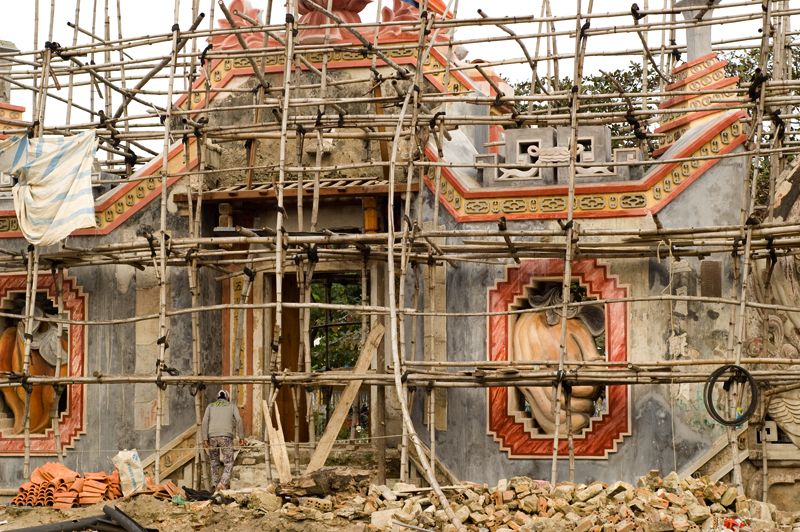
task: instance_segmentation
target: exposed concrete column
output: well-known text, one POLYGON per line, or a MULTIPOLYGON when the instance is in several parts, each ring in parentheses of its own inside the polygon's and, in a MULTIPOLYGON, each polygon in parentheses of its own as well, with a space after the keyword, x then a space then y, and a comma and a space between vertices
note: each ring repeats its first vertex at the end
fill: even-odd
MULTIPOLYGON (((691 61, 708 54, 712 52, 711 39, 711 25, 693 25, 686 29, 687 55, 687 61, 691 61)), ((720 0, 681 0, 675 3, 675 7, 682 10, 682 14, 687 21, 697 21, 707 20, 711 18, 714 7, 718 4, 720 0), (702 17, 698 20, 696 19, 702 12, 702 17)))

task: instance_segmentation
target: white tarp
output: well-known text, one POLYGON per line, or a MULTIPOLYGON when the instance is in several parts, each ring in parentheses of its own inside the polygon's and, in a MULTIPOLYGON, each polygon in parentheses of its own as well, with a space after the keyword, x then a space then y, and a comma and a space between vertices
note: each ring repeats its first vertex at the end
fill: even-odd
POLYGON ((52 136, 30 139, 25 136, 14 136, 0 142, 0 171, 18 176, 19 182, 12 189, 15 210, 20 228, 26 240, 35 245, 42 246, 50 245, 61 241, 76 229, 96 227, 94 201, 91 185, 91 174, 96 146, 94 130, 68 137, 52 136))

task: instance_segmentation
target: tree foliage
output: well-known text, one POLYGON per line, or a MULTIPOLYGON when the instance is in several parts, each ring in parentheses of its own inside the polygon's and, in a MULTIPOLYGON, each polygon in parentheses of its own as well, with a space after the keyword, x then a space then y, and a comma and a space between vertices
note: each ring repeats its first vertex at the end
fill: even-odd
MULTIPOLYGON (((352 311, 342 310, 331 310, 312 308, 311 313, 310 333, 312 362, 312 370, 317 371, 329 369, 350 367, 354 365, 359 353, 361 337, 361 317, 352 311)), ((311 296, 314 303, 325 303, 351 305, 361 305, 361 292, 358 278, 354 276, 350 278, 338 279, 334 281, 322 278, 312 283, 311 296)))

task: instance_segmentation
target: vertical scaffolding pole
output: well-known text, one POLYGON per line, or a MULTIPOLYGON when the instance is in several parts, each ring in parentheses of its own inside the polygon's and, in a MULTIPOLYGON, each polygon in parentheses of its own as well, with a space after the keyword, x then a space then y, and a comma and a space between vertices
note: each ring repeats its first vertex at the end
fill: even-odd
MULTIPOLYGON (((158 277, 159 287, 159 351, 156 372, 157 379, 160 379, 166 362, 168 345, 167 340, 167 268, 167 253, 166 242, 169 237, 167 230, 167 211, 170 134, 172 115, 172 105, 175 75, 177 66, 177 49, 180 30, 178 25, 180 0, 174 0, 174 23, 172 29, 172 47, 169 77, 168 81, 167 100, 164 123, 164 134, 161 175, 160 222, 159 257, 159 273, 158 277)), ((165 389, 157 383, 156 423, 155 438, 155 459, 154 472, 156 484, 161 482, 160 460, 165 394, 165 389)))
MULTIPOLYGON (((29 245, 27 257, 27 274, 25 308, 23 360, 23 380, 30 376, 31 348, 35 305, 38 281, 39 253, 33 245, 29 245)), ((32 388, 30 384, 24 383, 23 388, 25 392, 24 413, 24 447, 23 474, 25 478, 29 478, 31 473, 30 464, 31 443, 30 438, 30 412, 32 388)))
MULTIPOLYGON (((572 263, 573 253, 573 240, 578 233, 573 219, 575 199, 575 185, 576 171, 579 97, 580 93, 583 61, 586 44, 586 37, 583 33, 581 0, 576 0, 575 55, 573 74, 573 86, 571 91, 570 114, 570 144, 568 206, 567 220, 565 225, 566 235, 564 270, 562 281, 562 300, 560 328, 559 362, 553 396, 552 406, 554 415, 554 425, 553 446, 551 468, 551 486, 554 490, 557 481, 558 453, 561 412, 560 411, 560 397, 565 371, 565 362, 567 354, 567 326, 568 312, 571 295, 572 263)), ((592 11, 593 0, 589 0, 588 14, 592 11)))
MULTIPOLYGON (((57 453, 59 462, 63 463, 64 457, 64 451, 61 445, 59 406, 65 387, 62 383, 54 385, 55 396, 53 405, 51 411, 51 424, 53 432, 54 443, 54 447, 57 453)), ((56 292, 56 309, 60 318, 63 311, 63 267, 52 265, 51 272, 56 292)), ((62 331, 63 324, 59 323, 51 323, 50 326, 57 327, 58 331, 57 337, 58 339, 55 369, 54 375, 57 377, 61 376, 63 350, 61 345, 62 331)))

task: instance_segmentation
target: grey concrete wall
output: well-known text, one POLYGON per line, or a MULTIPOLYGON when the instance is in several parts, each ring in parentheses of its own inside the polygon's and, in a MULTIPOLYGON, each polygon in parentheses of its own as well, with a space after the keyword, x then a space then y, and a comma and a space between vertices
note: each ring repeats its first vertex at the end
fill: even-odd
MULTIPOLYGON (((680 468, 705 451, 722 433, 721 428, 709 419, 703 407, 702 385, 639 385, 630 388, 631 432, 606 459, 577 459, 576 480, 586 482, 596 479, 633 481, 653 468, 664 474, 680 468)), ((447 394, 447 430, 437 432, 437 454, 461 479, 490 483, 516 475, 527 475, 550 480, 550 459, 510 459, 487 432, 487 391, 483 389, 452 389, 447 394)), ((671 355, 668 348, 671 326, 669 303, 628 303, 628 359, 632 361, 650 361, 674 357, 713 358, 726 348, 731 309, 720 305, 690 304, 679 319, 687 334, 688 345, 684 355, 671 355)), ((666 227, 738 224, 742 173, 743 168, 740 160, 725 160, 694 183, 659 214, 658 219, 666 227)), ((487 311, 487 289, 505 276, 505 267, 462 262, 457 269, 447 268, 447 310, 451 312, 487 311)), ((664 260, 648 259, 603 261, 620 283, 627 285, 631 297, 663 294, 670 282, 670 261, 666 251, 664 260)), ((449 317, 447 321, 447 352, 450 360, 487 360, 487 321, 485 317, 449 317)), ((582 227, 655 228, 651 217, 580 221, 582 227)), ((699 295, 698 260, 689 260, 689 270, 683 276, 689 295, 699 295)), ((413 410, 419 434, 427 441, 429 429, 423 423, 424 391, 416 394, 413 410)), ((439 221, 451 229, 494 229, 495 224, 458 224, 441 208, 439 221)), ((730 257, 714 256, 723 263, 723 296, 733 297, 730 257)), ((551 221, 509 222, 510 229, 537 229, 558 227, 551 221)), ((423 218, 431 219, 431 194, 426 190, 423 218)), ((561 480, 567 478, 567 463, 559 464, 561 480)), ((418 332, 417 346, 422 345, 422 332, 418 332)), ((422 358, 423 354, 419 349, 415 357, 422 358)))
MULTIPOLYGON (((79 471, 111 470, 110 459, 122 448, 137 448, 143 458, 151 454, 155 446, 155 429, 135 430, 135 384, 96 385, 84 385, 85 408, 84 421, 85 433, 80 435, 66 454, 65 464, 79 471)), ((136 281, 135 268, 128 266, 76 267, 68 271, 87 296, 87 320, 129 318, 136 314, 136 281)), ((135 373, 137 356, 135 325, 131 324, 89 327, 86 335, 85 374, 130 375, 135 373)), ((162 428, 162 443, 167 443, 195 423, 194 400, 188 387, 169 386, 166 391, 166 406, 169 423, 162 428)), ((113 242, 126 242, 139 238, 134 235, 140 225, 159 226, 159 203, 153 202, 107 237, 70 237, 70 246, 87 247, 113 242)), ((184 374, 192 373, 190 316, 184 315, 170 319, 171 330, 167 363, 184 374)), ((221 369, 221 319, 219 311, 201 313, 201 351, 205 372, 218 373, 221 369)), ((183 268, 169 268, 169 307, 173 309, 190 307, 187 271, 183 268)), ((0 487, 15 487, 22 483, 22 456, 0 456, 0 487)), ((213 272, 201 269, 203 304, 217 304, 220 300, 220 291, 213 272)), ((178 234, 187 234, 186 220, 172 213, 168 217, 168 228, 178 234)), ((0 240, 0 249, 19 251, 27 245, 23 240, 0 240)), ((50 457, 32 457, 32 469, 56 457, 50 457)), ((147 372, 153 375, 154 367, 147 372)), ((210 388, 207 395, 215 392, 210 388)))

